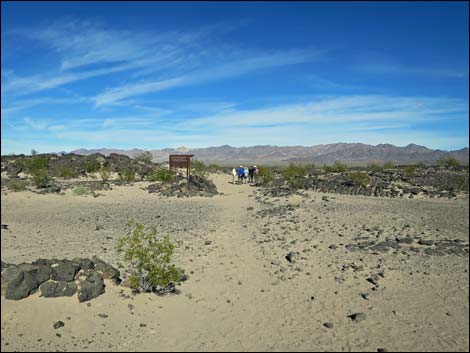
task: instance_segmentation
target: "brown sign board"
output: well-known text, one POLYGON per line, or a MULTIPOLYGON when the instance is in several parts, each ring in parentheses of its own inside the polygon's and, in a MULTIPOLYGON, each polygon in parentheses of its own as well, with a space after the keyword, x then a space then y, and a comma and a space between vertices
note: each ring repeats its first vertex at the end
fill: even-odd
POLYGON ((189 178, 190 168, 190 163, 191 157, 195 156, 193 155, 169 155, 169 167, 170 169, 175 168, 186 168, 187 173, 187 177, 189 178))

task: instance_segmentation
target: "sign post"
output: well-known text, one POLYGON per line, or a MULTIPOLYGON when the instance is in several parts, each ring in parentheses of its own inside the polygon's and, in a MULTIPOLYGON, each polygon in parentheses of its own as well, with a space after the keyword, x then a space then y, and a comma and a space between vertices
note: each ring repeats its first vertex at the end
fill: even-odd
POLYGON ((189 184, 190 170, 190 164, 191 158, 195 155, 169 155, 169 166, 170 170, 174 168, 186 168, 186 169, 187 180, 189 184))

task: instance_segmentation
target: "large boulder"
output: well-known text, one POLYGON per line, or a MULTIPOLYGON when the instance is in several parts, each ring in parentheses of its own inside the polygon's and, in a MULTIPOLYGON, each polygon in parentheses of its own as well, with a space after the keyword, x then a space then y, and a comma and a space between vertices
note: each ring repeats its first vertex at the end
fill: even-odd
POLYGON ((5 295, 6 299, 15 300, 23 299, 28 296, 34 291, 38 288, 39 284, 38 280, 34 277, 34 272, 22 270, 17 267, 11 267, 6 270, 2 275, 2 285, 4 281, 6 284, 6 291, 5 295))
POLYGON ((102 273, 103 278, 108 279, 112 279, 114 280, 119 278, 120 276, 120 271, 109 264, 100 259, 96 256, 93 256, 91 259, 95 265, 95 269, 100 272, 102 273))
POLYGON ((77 291, 77 285, 73 282, 57 281, 59 282, 51 281, 47 281, 39 286, 39 288, 43 297, 53 297, 70 296, 74 295, 77 291))
POLYGON ((52 270, 51 279, 57 281, 73 281, 77 273, 80 269, 80 264, 72 261, 66 260, 59 260, 56 264, 52 265, 52 270))
POLYGON ((102 277, 99 273, 92 271, 84 273, 84 277, 79 279, 78 290, 78 296, 79 302, 82 302, 90 300, 104 293, 104 287, 105 289, 104 282, 102 277))

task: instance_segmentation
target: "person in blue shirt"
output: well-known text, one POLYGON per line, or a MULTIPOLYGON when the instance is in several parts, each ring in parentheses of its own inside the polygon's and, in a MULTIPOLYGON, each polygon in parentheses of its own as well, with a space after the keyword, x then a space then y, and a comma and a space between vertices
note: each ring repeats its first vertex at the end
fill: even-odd
POLYGON ((239 166, 239 168, 237 170, 238 180, 238 184, 244 183, 243 182, 244 174, 244 170, 243 166, 239 166))

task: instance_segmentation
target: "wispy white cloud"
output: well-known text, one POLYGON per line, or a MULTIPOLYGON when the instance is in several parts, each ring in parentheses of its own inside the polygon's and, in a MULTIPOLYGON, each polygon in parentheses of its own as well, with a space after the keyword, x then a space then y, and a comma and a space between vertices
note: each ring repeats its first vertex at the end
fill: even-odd
POLYGON ((170 79, 131 84, 109 89, 95 97, 95 102, 97 106, 110 104, 125 98, 152 93, 177 87, 198 84, 245 74, 255 71, 260 71, 272 68, 316 61, 324 54, 320 51, 291 50, 290 51, 256 55, 246 59, 241 59, 225 64, 192 72, 188 74, 170 79))

